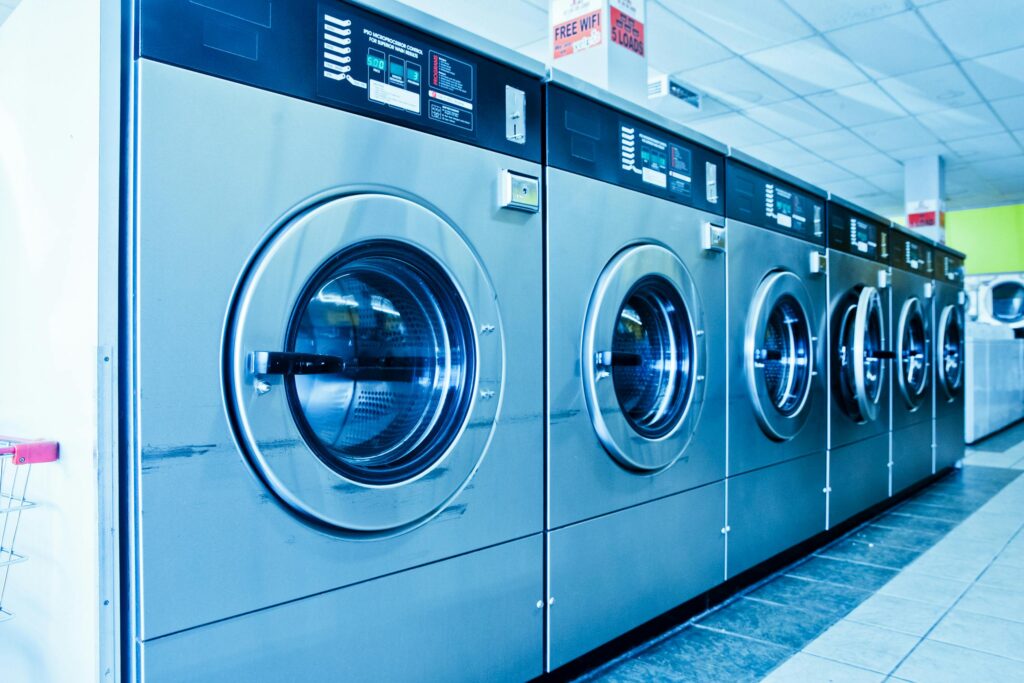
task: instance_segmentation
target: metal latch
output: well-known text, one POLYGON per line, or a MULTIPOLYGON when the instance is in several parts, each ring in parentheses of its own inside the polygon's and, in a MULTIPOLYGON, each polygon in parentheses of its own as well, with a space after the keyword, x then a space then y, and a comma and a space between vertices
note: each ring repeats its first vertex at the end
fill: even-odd
POLYGON ((518 144, 525 144, 526 140, 525 112, 526 104, 525 92, 508 85, 505 88, 506 122, 506 140, 518 144))
POLYGON ((810 253, 810 264, 809 266, 810 274, 815 275, 825 275, 828 271, 828 260, 827 253, 823 252, 814 251, 810 253))
POLYGON ((539 178, 516 173, 508 170, 502 170, 499 177, 500 191, 500 207, 514 209, 534 213, 538 212, 540 208, 539 178))
POLYGON ((885 269, 878 270, 877 283, 878 289, 886 289, 889 285, 890 280, 890 276, 889 271, 885 269))
POLYGON ((704 222, 702 225, 701 237, 703 250, 715 252, 726 252, 726 227, 707 222, 704 222))
POLYGON ((925 282, 923 290, 923 297, 926 299, 931 299, 934 294, 934 282, 925 282))

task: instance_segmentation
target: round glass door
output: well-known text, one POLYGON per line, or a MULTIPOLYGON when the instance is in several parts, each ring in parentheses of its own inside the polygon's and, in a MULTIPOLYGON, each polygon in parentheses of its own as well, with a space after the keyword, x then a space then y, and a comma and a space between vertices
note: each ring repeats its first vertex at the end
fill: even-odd
POLYGON ((990 286, 989 291, 991 314, 994 321, 1014 327, 1024 326, 1024 283, 1017 281, 1001 281, 990 286))
POLYGON ((227 340, 228 369, 226 391, 240 447, 265 485, 292 511, 339 534, 397 534, 432 518, 464 487, 488 450, 501 397, 503 358, 502 329, 494 292, 482 267, 459 233, 440 217, 412 201, 384 195, 360 195, 341 198, 310 209, 283 226, 261 250, 236 293, 227 340))
POLYGON ((917 298, 913 297, 905 302, 901 311, 896 337, 897 343, 896 356, 898 381, 901 393, 908 409, 915 411, 921 406, 927 385, 930 367, 928 334, 921 304, 917 298))
POLYGON ((938 384, 942 388, 947 400, 953 400, 960 392, 962 387, 965 356, 965 342, 963 316, 960 306, 948 305, 942 309, 939 320, 938 361, 938 384))
POLYGON ((624 250, 605 268, 595 288, 588 311, 584 335, 582 364, 585 393, 594 428, 607 451, 621 464, 634 470, 655 471, 670 466, 682 455, 692 436, 703 399, 704 355, 702 333, 698 333, 701 314, 697 290, 683 263, 671 252, 659 246, 645 245, 624 250))
POLYGON ((809 295, 797 276, 790 272, 775 272, 765 277, 756 292, 746 326, 744 354, 748 389, 756 417, 764 432, 776 440, 787 440, 796 435, 807 419, 806 405, 810 391, 813 372, 813 322, 810 316, 811 306, 809 295))
POLYGON ((884 311, 878 291, 872 287, 863 287, 848 293, 835 311, 838 323, 835 327, 835 359, 837 390, 840 404, 849 417, 862 424, 877 419, 885 374, 885 354, 884 311))

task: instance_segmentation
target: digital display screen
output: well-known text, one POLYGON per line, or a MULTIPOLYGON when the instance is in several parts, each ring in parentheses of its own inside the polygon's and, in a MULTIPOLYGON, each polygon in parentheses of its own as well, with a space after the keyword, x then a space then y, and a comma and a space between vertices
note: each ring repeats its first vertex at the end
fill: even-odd
POLYGON ((877 226, 855 218, 850 218, 850 244, 857 251, 861 253, 874 255, 877 251, 878 245, 878 233, 877 226))

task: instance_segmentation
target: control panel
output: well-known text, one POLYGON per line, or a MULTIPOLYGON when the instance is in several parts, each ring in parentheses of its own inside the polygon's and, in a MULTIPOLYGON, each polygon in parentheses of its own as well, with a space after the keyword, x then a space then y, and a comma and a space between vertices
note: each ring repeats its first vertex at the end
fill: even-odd
POLYGON ((933 277, 935 269, 935 253, 932 245, 902 230, 892 229, 890 233, 890 263, 893 267, 927 277, 933 277))
POLYGON ((729 158, 726 163, 726 217, 793 236, 818 245, 825 245, 825 198, 795 187, 735 160, 729 158))
POLYGON ((547 162, 550 166, 724 216, 724 157, 694 142, 672 134, 589 98, 556 85, 549 85, 547 91, 547 162))
POLYGON ((541 160, 542 86, 539 78, 341 0, 272 3, 267 0, 140 0, 139 56, 394 123, 536 162, 541 160))
POLYGON ((828 221, 828 246, 827 247, 889 265, 889 226, 881 221, 855 211, 830 200, 827 205, 828 221))
POLYGON ((935 260, 936 264, 935 273, 935 280, 950 284, 962 286, 964 279, 964 258, 946 251, 940 248, 935 248, 935 260))

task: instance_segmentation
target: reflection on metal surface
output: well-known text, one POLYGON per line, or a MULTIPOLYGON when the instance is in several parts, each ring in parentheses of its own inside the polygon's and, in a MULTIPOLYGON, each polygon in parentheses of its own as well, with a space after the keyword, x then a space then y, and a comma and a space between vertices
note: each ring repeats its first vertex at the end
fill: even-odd
POLYGON ((896 352, 896 372, 901 392, 908 409, 915 411, 922 405, 922 399, 928 384, 928 377, 930 369, 930 345, 927 334, 927 327, 920 301, 915 297, 906 301, 902 308, 896 334, 897 347, 896 352))

